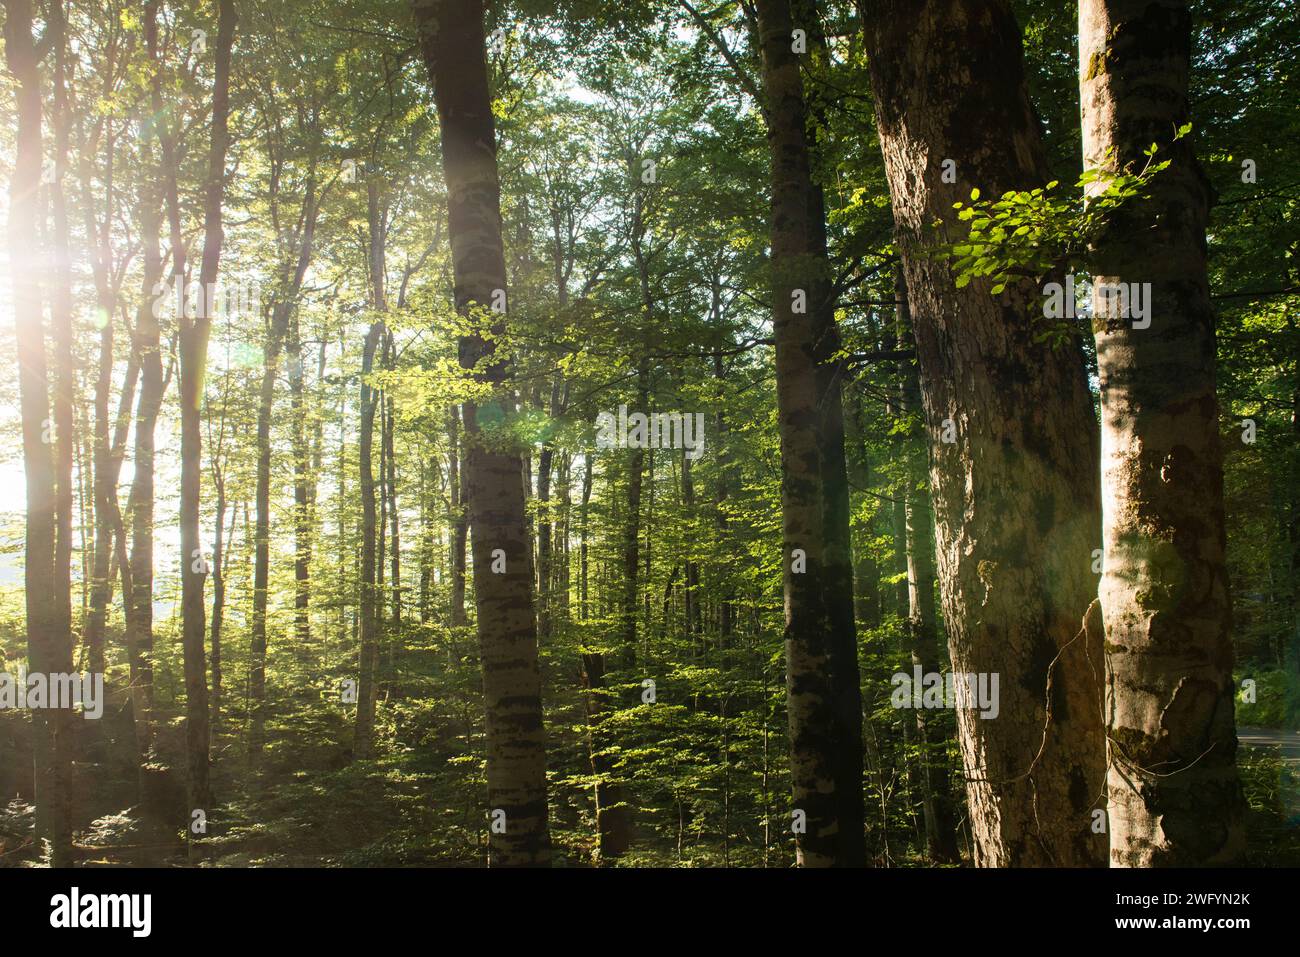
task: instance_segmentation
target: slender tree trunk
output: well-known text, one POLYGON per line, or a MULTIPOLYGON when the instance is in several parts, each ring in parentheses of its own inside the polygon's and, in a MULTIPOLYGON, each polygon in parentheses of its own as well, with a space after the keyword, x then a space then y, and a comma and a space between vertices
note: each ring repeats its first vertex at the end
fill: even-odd
POLYGON ((465 486, 462 478, 460 465, 464 458, 464 444, 460 434, 460 410, 453 406, 448 415, 449 445, 448 459, 451 512, 451 549, 450 622, 453 628, 467 625, 465 605, 466 579, 466 561, 468 530, 468 512, 465 499, 465 486))
MULTIPOLYGON (((200 532, 202 457, 201 417, 211 319, 212 294, 218 275, 223 234, 222 213, 228 133, 230 62, 237 16, 233 0, 221 0, 219 7, 212 122, 204 211, 204 247, 200 268, 201 307, 195 317, 181 316, 179 387, 181 410, 181 469, 180 532, 182 559, 182 637, 186 698, 186 730, 190 811, 202 809, 210 814, 212 801, 209 773, 210 712, 204 642, 206 628, 204 590, 207 569, 200 532)), ((176 282, 184 282, 183 272, 177 269, 176 282)))
POLYGON ((276 377, 290 322, 312 255, 315 229, 323 196, 317 195, 314 168, 309 173, 300 217, 302 226, 297 238, 297 260, 284 277, 271 310, 271 321, 265 337, 262 378, 259 391, 256 433, 256 506, 253 601, 250 635, 250 722, 248 744, 251 757, 260 754, 264 741, 267 644, 267 616, 270 563, 270 529, 271 431, 276 377))
POLYGON ((1225 558, 1223 472, 1215 378, 1216 338, 1205 262, 1209 188, 1187 139, 1172 141, 1174 131, 1187 121, 1193 19, 1187 2, 1176 0, 1081 0, 1079 14, 1082 119, 1085 168, 1141 169, 1151 142, 1172 165, 1155 177, 1148 197, 1135 199, 1111 216, 1091 255, 1102 424, 1104 563, 1100 597, 1106 640, 1109 827, 1113 867, 1202 866, 1233 862, 1244 851, 1244 802, 1236 768, 1230 594, 1225 558), (1149 282, 1149 327, 1139 328, 1113 297, 1097 297, 1098 286, 1149 282))
POLYGON ((312 528, 309 497, 310 453, 306 429, 306 407, 304 395, 304 370, 299 322, 296 314, 291 321, 286 347, 290 392, 294 495, 294 636, 295 651, 305 661, 310 649, 311 632, 310 619, 311 585, 310 581, 312 528))
POLYGON ((571 550, 570 543, 572 512, 571 489, 573 455, 566 452, 561 457, 559 472, 559 519, 554 561, 555 569, 554 579, 556 616, 563 625, 571 621, 571 550))
POLYGON ((999 676, 998 719, 983 720, 974 709, 958 709, 958 732, 966 774, 976 863, 981 866, 1098 865, 1105 859, 1106 837, 1092 833, 1092 813, 1104 776, 1099 634, 1082 626, 1096 588, 1089 561, 1099 536, 1096 428, 1079 344, 1055 349, 1025 332, 1026 315, 1041 308, 1040 292, 1031 281, 1015 282, 997 299, 982 279, 958 290, 949 264, 928 254, 927 245, 963 236, 951 205, 977 187, 988 195, 1041 185, 1046 169, 1039 131, 1025 90, 1019 29, 1005 0, 934 0, 922 10, 900 0, 871 0, 864 12, 877 118, 915 332, 927 430, 932 438, 931 483, 936 494, 938 571, 954 672, 999 676))
MULTIPOLYGON (((97 223, 94 212, 93 150, 84 150, 81 159, 81 202, 84 211, 87 237, 95 237, 97 247, 92 263, 96 294, 96 312, 100 325, 100 346, 94 397, 94 414, 92 440, 94 525, 90 597, 83 633, 91 673, 103 673, 105 669, 104 642, 108 604, 112 593, 112 563, 113 547, 112 514, 116 509, 117 474, 111 470, 110 401, 113 383, 115 334, 114 319, 117 302, 117 293, 112 274, 111 224, 115 215, 117 194, 114 181, 115 136, 110 124, 105 140, 103 189, 105 194, 103 219, 97 223)), ((116 61, 111 53, 105 65, 110 74, 116 61)))
MULTIPOLYGON (((699 636, 702 630, 702 625, 699 563, 693 560, 689 551, 685 566, 684 598, 686 633, 692 636, 699 636)), ((693 522, 695 514, 696 502, 691 460, 687 450, 683 449, 681 464, 682 499, 688 520, 693 522)))
MULTIPOLYGON (((621 645, 619 651, 619 663, 624 667, 632 667, 637 660, 638 604, 638 582, 642 577, 640 569, 641 556, 640 549, 642 501, 646 456, 644 448, 638 446, 631 449, 627 456, 628 481, 625 518, 621 553, 622 575, 622 599, 620 613, 621 645)), ((644 359, 639 366, 637 376, 637 411, 648 416, 649 373, 648 364, 644 359)), ((648 595, 648 578, 644 583, 648 595)), ((648 613, 645 626, 650 626, 648 613)))
MULTIPOLYGON (((29 0, 5 0, 4 38, 7 64, 16 81, 17 118, 15 166, 10 184, 8 239, 19 370, 19 395, 27 502, 24 562, 26 629, 31 672, 47 674, 70 671, 71 645, 54 588, 58 500, 56 465, 49 432, 51 423, 40 284, 42 262, 35 240, 38 234, 38 194, 42 165, 42 134, 41 72, 33 38, 32 6, 29 0)), ((70 743, 65 735, 68 723, 57 709, 39 709, 35 715, 35 779, 39 832, 51 842, 53 866, 68 867, 73 862, 70 793, 70 743)))
MULTIPOLYGON (((225 547, 223 538, 227 505, 224 477, 218 472, 216 480, 215 525, 212 566, 213 596, 210 630, 211 705, 210 735, 215 736, 218 730, 222 704, 222 630, 224 622, 225 592, 225 547)), ((232 516, 232 533, 235 522, 232 516)))
MULTIPOLYGON (((860 627, 867 629, 879 628, 882 618, 882 605, 880 571, 873 548, 865 544, 856 549, 854 573, 854 589, 855 617, 860 627)), ((846 445, 846 462, 852 485, 865 493, 870 491, 872 484, 871 466, 861 423, 861 398, 856 389, 849 389, 846 394, 847 407, 845 417, 846 445)), ((862 531, 863 536, 869 543, 873 536, 872 524, 869 517, 862 531)))
POLYGON ((771 159, 771 269, 779 425, 781 439, 786 661, 794 812, 803 812, 805 828, 795 833, 800 866, 851 866, 864 864, 861 711, 849 549, 847 496, 838 372, 831 358, 837 349, 823 223, 817 222, 820 200, 813 182, 801 69, 793 48, 790 8, 787 0, 761 0, 756 6, 762 54, 768 140, 771 159))
MULTIPOLYGON (((386 488, 388 499, 388 516, 391 537, 390 574, 392 594, 391 601, 390 628, 391 641, 393 645, 392 654, 397 655, 396 643, 400 640, 400 632, 402 621, 401 555, 400 546, 400 519, 398 509, 397 475, 395 449, 395 405, 392 397, 388 395, 384 437, 386 449, 386 488)), ((392 369, 395 365, 393 338, 390 332, 388 339, 388 353, 387 368, 392 369)))
POLYGON ((378 638, 378 598, 376 586, 376 535, 378 531, 375 480, 372 463, 374 422, 377 400, 376 390, 368 382, 383 332, 383 322, 376 321, 371 325, 366 337, 362 361, 361 414, 359 445, 359 467, 362 520, 360 532, 361 559, 360 590, 360 660, 354 746, 354 757, 365 760, 373 755, 376 676, 379 655, 378 638))
POLYGON ((591 453, 584 453, 584 470, 579 511, 580 533, 579 556, 579 607, 580 619, 586 621, 589 616, 589 571, 590 503, 593 481, 593 459, 591 453))
MULTIPOLYGON (((140 370, 140 386, 136 409, 133 472, 127 507, 130 524, 130 601, 125 610, 127 643, 131 678, 131 697, 142 789, 146 797, 150 792, 153 739, 153 550, 155 429, 166 385, 162 363, 159 321, 154 309, 155 287, 162 283, 163 269, 160 234, 163 197, 153 159, 152 136, 141 143, 140 232, 143 249, 142 291, 133 332, 133 347, 140 370)), ((156 23, 153 17, 146 17, 146 27, 156 34, 156 23)))
MULTIPOLYGON (((717 438, 716 443, 718 463, 717 467, 715 524, 722 541, 727 542, 729 522, 727 512, 732 485, 732 460, 727 443, 728 424, 720 403, 715 417, 717 438)), ((735 619, 735 591, 729 576, 723 582, 721 599, 718 606, 718 639, 720 649, 729 648, 735 619)), ((724 376, 724 369, 721 355, 715 354, 713 371, 721 389, 724 376)), ((715 317, 720 311, 718 283, 714 282, 713 296, 715 317)))
MULTIPOLYGON (((472 528, 475 589, 486 714, 487 762, 491 863, 495 866, 538 866, 550 863, 545 750, 532 579, 519 452, 484 441, 479 429, 477 402, 466 402, 463 408, 467 454, 465 465, 472 528)), ((456 308, 463 313, 489 311, 495 299, 505 296, 506 275, 501 235, 500 190, 496 159, 496 136, 489 90, 481 0, 412 0, 420 40, 438 108, 455 277, 456 308)), ((474 333, 460 339, 460 363, 497 389, 497 402, 504 402, 505 358, 495 355, 495 344, 474 333)), ((504 313, 493 316, 492 335, 505 331, 504 313)))
MULTIPOLYGON (((935 555, 934 522, 928 487, 928 457, 921 433, 906 443, 904 487, 907 585, 908 589, 907 630, 910 659, 914 667, 920 665, 923 674, 939 674, 944 670, 935 611, 935 555)), ((956 834, 956 816, 951 799, 949 765, 945 752, 950 735, 943 733, 941 721, 922 708, 914 709, 918 743, 924 750, 922 770, 927 851, 930 858, 938 863, 956 863, 959 859, 956 834)), ((920 387, 915 365, 905 359, 901 368, 901 413, 908 418, 922 415, 920 387)), ((901 273, 897 277, 900 317, 905 320, 905 328, 900 330, 900 349, 912 344, 901 273)))
MULTIPOLYGON (((552 561, 553 516, 551 509, 551 487, 554 452, 551 442, 545 441, 539 454, 537 482, 538 516, 537 528, 538 626, 539 640, 550 638, 551 630, 552 561)), ((559 385, 558 379, 552 386, 549 414, 554 417, 557 413, 559 385)))

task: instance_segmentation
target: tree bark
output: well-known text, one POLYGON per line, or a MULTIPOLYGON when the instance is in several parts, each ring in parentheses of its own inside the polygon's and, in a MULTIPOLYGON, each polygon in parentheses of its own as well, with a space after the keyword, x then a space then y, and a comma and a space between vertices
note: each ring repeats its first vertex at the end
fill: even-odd
MULTIPOLYGON (((473 546, 475 591, 486 714, 488 799, 490 816, 490 861, 493 866, 543 866, 550 862, 545 751, 532 576, 519 451, 480 431, 478 402, 463 405, 466 447, 465 480, 468 487, 473 546), (497 558, 505 561, 503 572, 492 569, 497 558)), ((488 82, 482 0, 412 0, 421 45, 438 108, 458 311, 469 316, 487 310, 506 289, 495 128, 488 82)), ((460 364, 497 389, 496 402, 504 404, 505 358, 495 354, 495 339, 505 328, 504 313, 493 314, 490 342, 477 333, 461 337, 460 364)))
POLYGON ((1209 188, 1188 139, 1172 140, 1174 130, 1187 122, 1192 20, 1188 3, 1172 0, 1082 0, 1079 10, 1080 80, 1085 168, 1141 170, 1152 142, 1172 165, 1157 175, 1147 193, 1111 214, 1089 257, 1094 284, 1149 283, 1150 328, 1140 328, 1109 299, 1093 306, 1102 410, 1104 564, 1100 598, 1106 639, 1109 824, 1113 867, 1202 866, 1231 863, 1244 851, 1244 802, 1237 773, 1230 596, 1225 557, 1223 470, 1215 376, 1216 345, 1206 266, 1209 188))
POLYGON ((831 359, 837 347, 823 222, 818 222, 820 199, 813 178, 802 77, 793 47, 790 8, 787 0, 761 0, 756 7, 762 53, 768 141, 771 159, 771 268, 779 425, 781 439, 786 661, 794 810, 806 814, 806 831, 796 833, 798 862, 803 866, 852 866, 864 864, 861 705, 852 592, 842 418, 838 371, 831 359))
MULTIPOLYGON (((181 462, 180 519, 182 602, 182 637, 186 699, 186 734, 189 777, 189 808, 211 813, 209 694, 205 650, 206 612, 203 595, 207 568, 203 555, 200 526, 202 466, 202 407, 211 321, 211 300, 218 274, 223 236, 222 207, 224 196, 226 156, 230 138, 228 131, 230 60, 238 14, 232 0, 221 0, 218 9, 218 35, 214 54, 215 74, 212 117, 204 211, 204 246, 200 267, 201 307, 195 317, 181 316, 179 386, 181 410, 181 462)), ((184 282, 183 270, 176 269, 176 282, 184 282)))
POLYGON ((376 536, 378 531, 375 483, 372 461, 374 422, 377 401, 376 390, 368 381, 384 328, 381 320, 371 323, 364 345, 361 392, 361 417, 359 441, 359 477, 362 508, 360 590, 360 650, 357 707, 354 742, 354 757, 367 760, 373 753, 376 674, 379 654, 378 639, 378 598, 376 586, 376 536))
POLYGON ((959 674, 999 674, 998 720, 983 720, 973 708, 958 710, 958 732, 966 773, 976 863, 981 866, 1098 865, 1105 861, 1106 839, 1091 832, 1091 814, 1104 777, 1100 637, 1081 625, 1097 591, 1089 560, 1100 534, 1096 427, 1079 344, 1059 349, 1037 342, 1025 327, 1027 313, 1042 307, 1038 288, 1030 281, 1013 282, 999 299, 982 279, 958 290, 948 263, 928 255, 927 245, 963 236, 951 205, 977 187, 989 195, 1042 185, 1046 166, 1039 131, 1025 88, 1019 29, 1005 0, 934 0, 921 9, 900 0, 875 0, 863 6, 877 119, 915 331, 926 424, 932 439, 931 482, 935 492, 938 569, 953 670, 959 674), (943 182, 947 159, 955 162, 956 183, 943 182))
MULTIPOLYGON (((131 528, 129 569, 130 575, 129 601, 125 610, 127 647, 130 664, 131 696, 142 790, 147 795, 150 790, 153 737, 153 550, 155 428, 166 386, 161 354, 159 317, 155 313, 155 289, 162 284, 163 270, 161 235, 164 192, 160 184, 161 172, 153 161, 153 140, 160 139, 157 128, 147 124, 140 146, 141 180, 139 191, 140 236, 143 249, 142 290, 131 341, 140 370, 140 383, 135 420, 134 467, 127 508, 131 528)), ((152 62, 157 56, 156 5, 152 5, 145 18, 146 40, 152 62)))
MULTIPOLYGON (((42 166, 42 111, 39 57, 33 37, 33 15, 30 0, 5 0, 4 40, 7 65, 17 81, 16 100, 17 123, 15 164, 10 184, 8 239, 19 370, 19 395, 27 505, 25 524, 24 578, 27 644, 31 671, 47 674, 71 670, 71 645, 53 587, 58 513, 56 465, 50 435, 50 410, 40 280, 43 268, 36 240, 38 233, 38 195, 42 166)), ((63 868, 72 864, 71 773, 68 722, 61 709, 39 709, 35 715, 35 781, 39 832, 51 842, 54 866, 63 868)))
POLYGON ((251 717, 248 740, 249 754, 259 755, 264 742, 267 644, 267 617, 269 574, 271 451, 271 429, 276 378, 288 328, 312 256, 315 230, 323 197, 317 191, 315 166, 308 171, 306 189, 293 245, 297 261, 287 266, 271 310, 271 319, 265 338, 262 377, 258 396, 256 481, 255 500, 256 505, 253 602, 250 636, 250 675, 249 680, 251 717))
POLYGON ((450 623, 453 628, 467 625, 465 604, 466 582, 466 563, 468 528, 468 513, 460 465, 464 457, 464 443, 460 433, 460 410, 453 406, 448 415, 449 443, 448 461, 449 471, 449 490, 451 506, 451 550, 450 623))

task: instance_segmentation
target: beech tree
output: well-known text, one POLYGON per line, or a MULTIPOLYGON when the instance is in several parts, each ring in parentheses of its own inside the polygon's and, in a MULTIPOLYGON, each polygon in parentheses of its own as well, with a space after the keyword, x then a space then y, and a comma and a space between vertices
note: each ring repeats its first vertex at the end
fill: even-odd
POLYGON ((918 17, 907 3, 875 2, 864 7, 875 109, 914 328, 926 426, 930 434, 938 571, 954 673, 999 673, 1003 699, 998 721, 983 721, 970 709, 957 712, 977 862, 983 866, 1096 865, 1105 860, 1106 841, 1091 830, 1091 814, 1103 777, 1100 634, 1083 623, 1097 590, 1089 565, 1101 531, 1096 428, 1078 339, 1059 348, 1026 332, 1026 321, 1042 300, 1034 282, 1021 280, 994 297, 983 279, 959 289, 950 264, 926 252, 957 226, 953 204, 977 190, 994 195, 1047 181, 1039 128, 1025 90, 1020 31, 1007 4, 955 1, 930 4, 918 17), (934 70, 934 62, 961 62, 961 70, 934 70))
POLYGON ((1153 178, 1149 192, 1111 213, 1090 255, 1101 400, 1104 562, 1100 599, 1106 634, 1108 795, 1112 866, 1189 866, 1229 863, 1243 851, 1242 796, 1237 774, 1230 594, 1225 555, 1223 472, 1215 362, 1215 324, 1207 276, 1205 235, 1210 195, 1183 124, 1189 124, 1188 81, 1191 64, 1191 12, 1186 2, 1134 3, 1123 0, 1084 0, 1079 7, 1080 84, 1085 168, 1116 172, 1142 168, 1153 147, 1171 164, 1153 178), (1130 315, 1136 296, 1145 297, 1149 318, 1130 315), (1122 289, 1124 294, 1097 296, 1098 289, 1122 289))
MULTIPOLYGON (((47 674, 71 671, 72 642, 68 629, 67 591, 58 585, 60 568, 66 581, 67 565, 56 560, 60 489, 53 439, 41 283, 41 256, 38 244, 39 190, 43 170, 42 127, 43 115, 41 63, 51 44, 34 40, 32 4, 27 0, 5 0, 4 37, 7 63, 17 82, 16 158, 10 187, 8 233, 9 258, 15 318, 24 471, 26 478, 26 508, 24 576, 28 656, 33 671, 47 674)), ((41 836, 49 842, 54 866, 68 867, 72 862, 70 709, 56 708, 37 712, 34 757, 41 836)))
MULTIPOLYGON (((516 450, 500 447, 501 437, 485 434, 479 423, 479 402, 462 404, 466 453, 462 475, 468 497, 477 618, 487 725, 488 801, 492 818, 491 861, 494 866, 539 866, 550 858, 544 736, 534 610, 532 557, 525 523, 521 457, 516 450)), ((459 363, 496 388, 505 380, 505 357, 496 355, 494 340, 504 332, 506 288, 495 130, 488 84, 482 0, 412 0, 422 51, 436 99, 442 138, 443 171, 448 192, 448 236, 453 252, 456 309, 479 323, 485 312, 493 316, 490 326, 460 338, 459 363)), ((491 400, 499 413, 506 399, 499 391, 491 400)))

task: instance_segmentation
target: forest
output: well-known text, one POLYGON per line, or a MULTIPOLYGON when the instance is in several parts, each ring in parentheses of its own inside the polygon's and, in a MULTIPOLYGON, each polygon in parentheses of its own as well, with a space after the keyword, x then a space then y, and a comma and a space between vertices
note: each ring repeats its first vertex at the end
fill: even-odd
POLYGON ((1300 866, 1300 18, 1288 0, 3 0, 0 118, 0 867, 1140 868, 1300 866))

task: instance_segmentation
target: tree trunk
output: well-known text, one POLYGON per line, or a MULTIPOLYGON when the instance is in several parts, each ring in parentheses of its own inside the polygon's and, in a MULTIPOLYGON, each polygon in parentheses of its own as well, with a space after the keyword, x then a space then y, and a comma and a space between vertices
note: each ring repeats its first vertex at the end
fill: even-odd
MULTIPOLYGON (((880 627, 882 616, 882 605, 880 571, 873 548, 868 543, 856 549, 854 573, 854 595, 855 617, 860 627, 870 630, 880 627)), ((871 464, 861 423, 861 397, 858 390, 850 389, 846 395, 847 408, 845 412, 846 450, 846 462, 852 485, 864 493, 870 492, 872 484, 871 464)), ((862 529, 862 536, 869 543, 873 536, 872 522, 868 517, 862 529)))
MULTIPOLYGON (((180 518, 182 601, 182 637, 186 699, 186 734, 189 777, 189 808, 212 812, 209 776, 210 716, 204 641, 206 628, 204 590, 207 567, 203 554, 200 525, 202 461, 201 415, 211 320, 211 294, 218 275, 223 234, 222 213, 228 133, 230 62, 237 16, 233 0, 220 0, 219 11, 212 124, 204 208, 204 248, 200 266, 201 307, 195 317, 181 316, 179 388, 181 408, 181 477, 180 518)), ((184 282, 183 272, 177 269, 176 282, 184 282)))
POLYGON ((301 660, 307 660, 311 638, 310 615, 311 586, 310 582, 312 525, 309 496, 310 452, 306 430, 306 409, 304 393, 304 369, 299 321, 296 315, 291 321, 286 345, 290 391, 294 497, 293 525, 294 539, 294 647, 301 660))
MULTIPOLYGON (((125 610, 127 647, 130 664, 131 696, 142 790, 147 793, 153 744, 152 714, 153 706, 153 547, 155 428, 166 385, 162 363, 159 320, 154 311, 155 288, 162 283, 163 269, 160 234, 163 199, 150 141, 157 133, 147 134, 140 147, 142 173, 139 199, 141 240, 143 247, 142 292, 137 310, 132 344, 140 370, 140 384, 135 421, 134 468, 127 509, 130 523, 130 601, 125 610)), ((156 19, 147 16, 146 27, 154 35, 150 43, 156 43, 156 19)))
MULTIPOLYGON (((920 666, 923 674, 940 674, 943 670, 935 611, 935 555, 934 522, 927 480, 929 458, 919 435, 906 442, 904 488, 907 586, 908 590, 907 624, 908 648, 913 667, 920 666)), ((950 736, 940 729, 946 724, 919 708, 914 710, 918 743, 923 750, 922 775, 927 852, 931 859, 940 863, 956 863, 959 859, 956 834, 956 817, 951 800, 949 766, 945 751, 950 736)), ((922 414, 920 387, 914 363, 904 360, 901 371, 901 413, 908 418, 922 414)), ((897 278, 901 316, 908 320, 906 329, 900 329, 899 349, 912 345, 901 274, 897 278)))
MULTIPOLYGON (((684 599, 685 607, 685 630, 688 635, 699 636, 702 630, 700 579, 699 565, 689 553, 685 565, 684 599)), ((683 448, 681 460, 681 472, 682 502, 688 521, 694 522, 696 503, 691 460, 687 450, 683 448)))
POLYGON ((465 486, 462 478, 460 465, 464 458, 464 444, 460 434, 460 413, 458 408, 453 406, 448 415, 449 443, 448 461, 449 471, 449 492, 452 509, 451 520, 451 554, 450 623, 453 628, 467 625, 465 605, 466 579, 466 560, 468 529, 468 512, 465 499, 465 486))
MULTIPOLYGON (((620 616, 621 643, 617 663, 626 668, 634 666, 637 659, 638 605, 638 580, 642 577, 640 571, 640 546, 642 499, 646 459, 645 449, 639 446, 631 449, 627 456, 628 481, 627 492, 627 512, 624 525, 621 551, 622 585, 620 616)), ((648 381, 649 377, 648 362, 643 359, 638 366, 637 379, 638 412, 648 415, 648 381)), ((647 576, 645 586, 648 594, 649 581, 647 576)), ((649 615, 645 624, 649 627, 649 615)))
MULTIPOLYGON (((717 439, 715 444, 718 457, 715 502, 715 526, 724 545, 728 542, 729 522, 727 512, 732 485, 732 458, 727 445, 728 424, 720 402, 715 418, 717 439)), ((718 640, 720 648, 727 649, 730 645, 735 617, 735 590, 729 570, 723 570, 722 597, 718 604, 718 640)), ((721 355, 715 354, 713 371, 721 389, 724 378, 724 369, 721 355)), ((715 279, 713 293, 713 313, 716 317, 720 311, 718 283, 715 279)))
POLYGON ((953 670, 960 674, 999 674, 998 719, 982 720, 974 709, 958 709, 958 731, 966 774, 976 863, 981 866, 1098 865, 1105 859, 1106 839, 1093 833, 1091 813, 1103 781, 1100 668, 1100 636, 1081 626, 1096 592, 1089 559, 1099 536, 1096 429, 1079 343, 1054 350, 1025 331, 1026 313, 1042 308, 1038 289, 1029 281, 1014 282, 999 299, 982 279, 958 290, 948 263, 928 255, 927 245, 963 236, 951 205, 977 187, 989 195, 1042 185, 1046 167, 1039 132, 1025 89, 1019 30, 1005 0, 936 0, 921 11, 899 0, 874 0, 864 13, 877 117, 915 333, 926 423, 932 441, 931 482, 936 494, 938 568, 953 670), (956 183, 943 182, 947 159, 955 162, 956 183))
POLYGON ((323 196, 317 196, 314 166, 309 172, 300 216, 301 228, 296 237, 297 260, 283 277, 271 310, 271 321, 265 337, 262 378, 259 391, 256 439, 256 517, 255 530, 253 604, 250 634, 250 722, 248 744, 250 755, 260 754, 264 741, 267 644, 267 613, 269 580, 271 433, 275 386, 280 356, 304 278, 312 257, 314 234, 323 196))
POLYGON ((375 321, 370 327, 365 340, 363 356, 361 394, 361 417, 359 441, 359 467, 362 520, 360 532, 361 559, 360 590, 360 649, 354 757, 367 760, 373 753, 376 673, 378 664, 378 613, 376 587, 376 536, 378 531, 375 483, 372 462, 374 423, 377 400, 376 391, 368 382, 383 332, 383 322, 375 321))
MULTIPOLYGON (((4 38, 7 64, 16 81, 16 158, 10 187, 8 237, 19 373, 19 394, 27 501, 24 561, 26 628, 31 672, 48 674, 71 671, 71 645, 52 584, 55 574, 56 530, 58 518, 56 464, 50 440, 49 401, 40 282, 42 263, 36 240, 38 233, 38 195, 42 165, 42 114, 40 69, 32 32, 33 20, 30 0, 5 0, 4 38)), ((72 865, 69 723, 61 709, 38 709, 35 714, 35 781, 39 832, 51 842, 55 867, 72 865)))
POLYGON ((1111 215, 1090 256, 1095 291, 1100 284, 1149 283, 1150 328, 1137 328, 1111 297, 1093 307, 1102 409, 1104 564, 1101 593, 1106 645, 1109 821, 1113 867, 1192 867, 1231 863, 1244 851, 1244 803, 1237 773, 1230 599, 1225 557, 1223 473, 1215 379, 1215 334, 1205 261, 1209 187, 1187 139, 1173 141, 1173 131, 1187 122, 1192 18, 1186 1, 1081 0, 1079 14, 1082 119, 1085 168, 1141 170, 1152 142, 1172 165, 1155 177, 1147 198, 1136 198, 1111 215))
MULTIPOLYGON (((221 643, 225 602, 225 545, 223 540, 227 503, 224 481, 218 473, 216 485, 215 520, 215 532, 213 542, 212 574, 214 587, 210 628, 211 710, 209 734, 215 736, 218 729, 222 704, 222 647, 221 643)), ((233 533, 234 521, 232 517, 231 528, 233 533)))
MULTIPOLYGON (((398 508, 397 476, 395 450, 395 405, 392 396, 386 396, 387 412, 385 420, 384 440, 386 449, 386 489, 388 500, 388 516, 391 538, 390 563, 391 598, 390 635, 392 647, 391 653, 396 660, 402 617, 401 560, 400 543, 400 521, 398 508)), ((395 365, 393 336, 390 331, 388 338, 388 356, 385 366, 391 370, 395 365)))
MULTIPOLYGON (((481 436, 476 401, 463 404, 466 448, 465 479, 469 493, 476 601, 485 703, 491 864, 495 866, 538 866, 550 863, 545 751, 532 579, 519 452, 481 436)), ((495 129, 488 82, 482 0, 412 0, 421 46, 438 106, 454 268, 456 308, 463 314, 484 313, 506 289, 495 129)), ((496 403, 504 403, 505 359, 495 355, 495 342, 474 333, 460 338, 460 364, 497 389, 496 403)), ((504 313, 493 314, 492 336, 504 332, 504 313)))
MULTIPOLYGON (((549 638, 551 633, 552 554, 553 520, 551 508, 551 484, 554 454, 553 447, 549 439, 543 443, 538 462, 537 491, 538 506, 537 563, 538 585, 538 631, 540 641, 549 638)), ((552 417, 558 414, 558 395, 560 386, 558 380, 552 384, 551 400, 548 412, 552 417)))
POLYGON ((842 418, 837 371, 831 359, 837 348, 823 223, 816 222, 821 204, 813 181, 800 62, 792 49, 792 25, 788 0, 763 0, 756 5, 762 51, 767 130, 771 162, 771 269, 779 425, 781 439, 786 661, 794 810, 806 814, 806 829, 797 833, 797 859, 802 866, 851 866, 865 864, 863 826, 861 704, 852 595, 842 418))
POLYGON ((585 621, 589 616, 589 573, 590 503, 593 481, 593 457, 589 451, 584 456, 584 468, 579 511, 580 533, 579 556, 579 618, 585 621))

